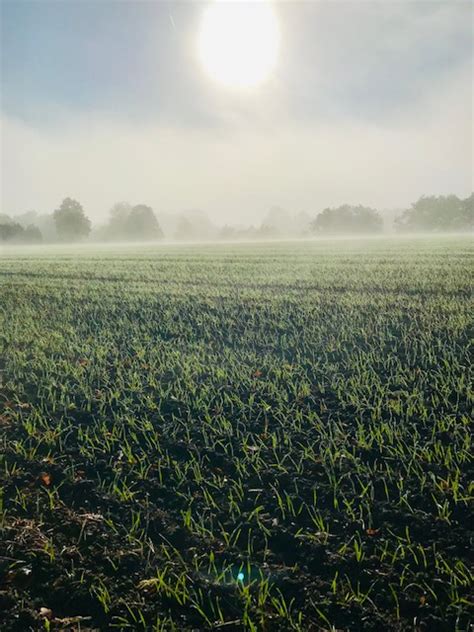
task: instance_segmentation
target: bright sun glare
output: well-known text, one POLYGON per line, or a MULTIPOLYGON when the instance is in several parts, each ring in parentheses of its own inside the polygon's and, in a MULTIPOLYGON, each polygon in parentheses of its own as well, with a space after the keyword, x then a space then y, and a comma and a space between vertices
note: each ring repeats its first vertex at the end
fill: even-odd
POLYGON ((277 18, 268 0, 248 2, 244 1, 215 0, 204 11, 198 41, 199 59, 207 74, 213 79, 226 86, 244 88, 258 85, 270 76, 276 64, 279 45, 279 31, 277 18))

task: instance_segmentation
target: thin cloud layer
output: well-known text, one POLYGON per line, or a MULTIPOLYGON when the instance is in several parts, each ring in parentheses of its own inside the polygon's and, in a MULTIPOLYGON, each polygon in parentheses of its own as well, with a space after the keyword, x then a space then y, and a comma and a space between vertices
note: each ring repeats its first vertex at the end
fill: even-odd
POLYGON ((2 212, 17 213, 32 209, 50 213, 66 194, 78 198, 95 221, 102 219, 115 201, 125 199, 146 202, 159 211, 178 212, 187 208, 204 208, 216 223, 258 221, 272 204, 315 213, 328 205, 352 202, 385 208, 404 207, 423 193, 468 195, 472 188, 472 60, 470 19, 472 9, 469 3, 283 3, 277 5, 283 27, 280 63, 273 79, 252 92, 225 90, 207 80, 195 60, 194 36, 201 6, 142 2, 132 21, 129 4, 107 8, 101 3, 69 3, 72 7, 47 2, 35 4, 31 14, 23 7, 4 11, 3 29, 14 27, 3 44, 2 119, 2 212), (90 23, 88 11, 94 13, 95 25, 80 50, 74 44, 90 23), (67 24, 68 10, 77 17, 76 32, 67 24), (19 44, 33 32, 36 36, 25 52, 19 44), (67 40, 71 45, 51 67, 46 63, 59 55, 67 40), (123 36, 129 32, 129 48, 123 46, 123 36))

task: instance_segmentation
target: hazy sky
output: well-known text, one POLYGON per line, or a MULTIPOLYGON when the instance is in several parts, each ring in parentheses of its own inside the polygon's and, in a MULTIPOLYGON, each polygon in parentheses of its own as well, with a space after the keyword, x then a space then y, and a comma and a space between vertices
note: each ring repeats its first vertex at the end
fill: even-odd
POLYGON ((102 219, 116 200, 150 204, 158 211, 174 212, 196 208, 204 209, 214 221, 257 221, 272 205, 315 213, 330 204, 363 203, 381 208, 405 206, 422 194, 454 192, 465 197, 473 188, 473 111, 472 4, 460 1, 284 2, 273 3, 280 27, 280 55, 272 77, 251 89, 228 88, 212 81, 199 64, 196 49, 199 26, 206 3, 103 0, 1 0, 1 86, 1 211, 12 214, 28 210, 51 212, 66 195, 78 198, 93 219, 102 219))

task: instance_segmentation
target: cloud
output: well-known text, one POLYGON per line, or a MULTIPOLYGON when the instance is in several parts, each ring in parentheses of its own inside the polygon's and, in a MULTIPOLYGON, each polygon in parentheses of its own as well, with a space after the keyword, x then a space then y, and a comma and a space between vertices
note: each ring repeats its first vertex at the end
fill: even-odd
POLYGON ((55 127, 58 108, 84 115, 120 117, 127 122, 194 128, 224 127, 229 118, 254 118, 265 124, 269 109, 311 124, 349 114, 366 121, 383 120, 422 98, 435 82, 443 81, 472 55, 472 3, 461 1, 450 2, 416 1, 275 2, 275 9, 280 18, 282 34, 279 63, 272 81, 252 93, 239 94, 212 84, 199 67, 196 51, 197 34, 202 11, 201 3, 145 2, 90 2, 8 2, 2 4, 2 106, 5 113, 41 127, 55 127))
POLYGON ((287 93, 289 101, 288 107, 294 116, 310 120, 350 114, 366 121, 383 120, 422 99, 435 83, 443 82, 472 58, 472 4, 467 2, 358 2, 282 3, 279 7, 285 27, 280 75, 282 94, 287 93))
POLYGON ((94 220, 102 219, 115 201, 122 200, 151 204, 158 211, 176 212, 189 208, 204 208, 216 222, 257 222, 274 203, 292 210, 318 211, 326 206, 349 202, 369 204, 381 208, 405 206, 422 194, 452 192, 465 196, 472 190, 472 85, 470 64, 466 64, 454 74, 435 84, 419 100, 383 121, 367 121, 347 113, 334 119, 308 122, 277 111, 269 111, 266 125, 251 117, 230 117, 223 126, 215 128, 183 128, 177 125, 129 122, 103 114, 85 115, 63 110, 54 128, 42 129, 10 116, 2 119, 2 173, 1 190, 2 212, 17 213, 32 209, 50 213, 66 195, 78 198, 94 220))

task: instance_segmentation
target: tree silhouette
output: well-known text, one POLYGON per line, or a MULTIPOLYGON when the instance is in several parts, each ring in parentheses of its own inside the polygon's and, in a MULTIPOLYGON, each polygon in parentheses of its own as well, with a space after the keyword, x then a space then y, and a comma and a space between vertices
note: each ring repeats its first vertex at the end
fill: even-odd
POLYGON ((64 241, 77 241, 85 238, 89 235, 91 228, 91 223, 85 214, 83 208, 79 202, 71 198, 65 198, 62 203, 59 209, 56 209, 53 214, 55 224, 58 237, 64 241))
POLYGON ((337 208, 327 208, 322 211, 311 224, 313 231, 320 234, 368 234, 380 232, 383 228, 383 220, 379 213, 374 209, 362 206, 343 205, 337 208))
POLYGON ((474 193, 467 198, 462 200, 455 195, 441 196, 422 196, 408 209, 403 212, 401 216, 396 219, 395 226, 400 232, 407 231, 453 231, 474 230, 474 193))
POLYGON ((126 228, 129 239, 150 240, 163 238, 163 233, 155 214, 152 208, 144 204, 140 204, 133 207, 130 212, 126 221, 126 228))
POLYGON ((8 216, 0 217, 0 241, 19 243, 38 243, 42 241, 42 235, 40 230, 34 225, 30 225, 25 228, 20 224, 11 220, 8 216))

